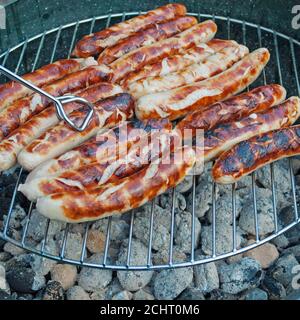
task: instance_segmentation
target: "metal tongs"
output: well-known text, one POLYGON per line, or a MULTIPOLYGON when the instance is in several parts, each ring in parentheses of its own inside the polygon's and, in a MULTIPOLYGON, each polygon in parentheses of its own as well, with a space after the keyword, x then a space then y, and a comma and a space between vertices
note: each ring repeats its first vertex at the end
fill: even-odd
POLYGON ((60 120, 64 120, 67 124, 76 130, 80 132, 84 131, 87 127, 92 117, 94 112, 94 108, 92 103, 81 97, 76 96, 72 95, 66 95, 59 97, 54 97, 41 89, 12 72, 6 68, 0 65, 0 72, 12 80, 20 83, 32 90, 46 97, 53 102, 56 108, 57 115, 60 120), (87 106, 89 110, 87 115, 80 126, 78 126, 69 118, 64 109, 62 105, 72 102, 77 102, 87 106))

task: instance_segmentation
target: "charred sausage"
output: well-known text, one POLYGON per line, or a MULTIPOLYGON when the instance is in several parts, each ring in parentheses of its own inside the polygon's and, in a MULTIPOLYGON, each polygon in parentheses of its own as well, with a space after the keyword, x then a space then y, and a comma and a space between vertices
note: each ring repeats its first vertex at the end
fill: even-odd
POLYGON ((193 132, 191 136, 196 136, 198 130, 211 130, 217 125, 231 121, 234 121, 250 114, 250 113, 263 111, 284 101, 286 97, 286 90, 282 86, 275 84, 271 85, 261 86, 250 91, 228 99, 222 102, 219 102, 202 110, 196 111, 188 115, 177 124, 176 128, 183 136, 186 129, 193 132))
POLYGON ((165 151, 163 150, 168 148, 167 142, 169 139, 170 132, 159 132, 159 135, 155 136, 155 133, 150 137, 156 140, 149 143, 148 138, 146 141, 142 141, 139 146, 135 145, 125 154, 114 161, 103 163, 95 162, 91 164, 80 167, 75 170, 68 170, 55 177, 42 177, 31 180, 19 186, 19 190, 31 201, 35 201, 40 197, 56 193, 71 191, 77 191, 87 189, 94 189, 102 185, 114 182, 126 177, 130 176, 148 166, 150 162, 157 160, 165 151))
POLYGON ((262 134, 241 142, 228 151, 221 155, 213 167, 212 174, 215 181, 220 184, 232 184, 243 178, 243 177, 268 164, 283 158, 295 156, 300 154, 300 127, 298 124, 297 126, 276 130, 262 134))
MULTIPOLYGON (((59 120, 57 116, 55 106, 50 106, 40 113, 34 116, 23 125, 14 131, 5 139, 0 144, 0 171, 7 170, 16 164, 17 156, 22 149, 50 128, 59 123, 59 120)), ((120 86, 109 83, 102 82, 75 93, 76 95, 84 98, 93 103, 95 103, 103 98, 124 92, 120 86)), ((64 108, 66 113, 70 113, 75 110, 79 109, 82 105, 74 102, 65 105, 64 108)))
POLYGON ((296 97, 292 97, 279 105, 271 108, 260 113, 253 113, 237 122, 222 124, 213 129, 204 132, 204 158, 206 162, 214 159, 240 142, 248 139, 259 134, 289 126, 293 124, 300 116, 300 99, 296 97))
POLYGON ((117 160, 122 156, 124 156, 131 147, 148 137, 152 132, 171 131, 172 127, 171 123, 166 119, 161 120, 150 120, 146 122, 132 121, 122 123, 104 133, 101 132, 81 145, 62 155, 54 159, 52 159, 43 163, 36 168, 27 176, 26 183, 34 179, 57 176, 66 171, 71 170, 75 170, 82 166, 84 166, 96 162, 100 164, 112 163, 112 162, 117 160))
POLYGON ((114 82, 119 82, 129 74, 129 73, 137 71, 146 65, 154 63, 166 57, 168 57, 177 53, 181 50, 190 48, 198 44, 207 42, 213 38, 217 30, 216 24, 213 21, 209 20, 196 25, 175 36, 158 42, 154 44, 137 49, 125 55, 113 62, 110 66, 113 70, 114 74, 113 79, 114 82))
MULTIPOLYGON (((35 140, 25 148, 21 152, 18 157, 18 161, 26 170, 31 170, 41 163, 54 157, 58 156, 75 147, 92 137, 101 129, 112 127, 121 122, 131 118, 134 113, 134 99, 128 94, 123 93, 107 98, 98 102, 94 105, 94 114, 88 126, 83 132, 79 132, 62 122, 46 131, 41 137, 35 140)), ((87 113, 87 107, 83 107, 74 111, 68 116, 76 125, 80 125, 87 113)))
POLYGON ((136 98, 146 95, 154 93, 166 91, 192 83, 210 78, 224 71, 229 68, 235 63, 241 59, 246 55, 249 54, 249 50, 245 46, 234 45, 226 48, 210 56, 200 63, 195 63, 184 69, 179 71, 162 76, 146 78, 137 81, 128 85, 128 92, 136 98))
MULTIPOLYGON (((46 65, 30 73, 23 75, 22 78, 39 87, 49 84, 65 76, 70 73, 78 71, 84 67, 89 64, 96 64, 96 62, 89 59, 63 59, 55 62, 51 64, 46 65)), ((0 85, 0 111, 2 110, 17 100, 32 94, 32 91, 28 88, 19 83, 14 81, 11 81, 0 85)))
POLYGON ((98 60, 98 64, 106 64, 108 65, 119 58, 128 53, 145 45, 150 45, 158 41, 168 38, 189 28, 198 23, 195 17, 186 16, 182 16, 159 24, 152 25, 145 29, 141 30, 122 40, 113 46, 107 48, 99 55, 98 60))
POLYGON ((270 55, 268 50, 262 48, 251 53, 235 64, 231 68, 220 74, 212 78, 192 84, 179 88, 159 93, 146 95, 137 100, 136 111, 136 115, 141 121, 149 118, 164 118, 168 117, 171 121, 184 116, 189 113, 208 106, 219 101, 222 101, 242 91, 249 85, 256 80, 269 60, 270 55))
POLYGON ((45 216, 52 219, 76 223, 87 221, 91 221, 114 215, 119 215, 130 210, 141 206, 164 192, 180 183, 193 167, 196 159, 193 149, 189 147, 185 147, 177 150, 172 156, 169 163, 164 163, 163 159, 157 162, 153 162, 143 170, 131 176, 118 181, 93 190, 75 191, 54 194, 49 196, 39 198, 37 202, 37 210, 45 216))
POLYGON ((77 43, 73 52, 73 56, 82 57, 94 56, 101 52, 104 48, 115 45, 118 41, 127 37, 131 34, 140 30, 154 23, 156 23, 171 19, 177 16, 184 16, 186 13, 186 9, 184 5, 178 4, 169 4, 164 6, 160 7, 145 14, 114 25, 110 27, 95 33, 88 35, 84 37, 77 43))
POLYGON ((150 77, 163 76, 184 69, 192 64, 201 62, 211 55, 217 52, 222 50, 227 47, 237 45, 236 41, 226 40, 214 39, 206 43, 202 43, 198 44, 189 49, 184 49, 180 50, 178 54, 167 57, 162 59, 155 63, 148 65, 146 65, 141 69, 139 71, 133 72, 126 76, 127 77, 120 82, 127 89, 128 85, 141 79, 150 77))
MULTIPOLYGON (((42 111, 51 104, 51 100, 37 93, 36 93, 31 96, 18 100, 0 113, 0 140, 8 136, 14 130, 24 123, 34 115, 42 111)), ((49 85, 43 87, 43 90, 54 96, 60 96, 64 94, 86 88, 90 85, 97 83, 101 81, 108 80, 110 70, 105 66, 93 66, 68 75, 65 77, 56 81, 49 85)))

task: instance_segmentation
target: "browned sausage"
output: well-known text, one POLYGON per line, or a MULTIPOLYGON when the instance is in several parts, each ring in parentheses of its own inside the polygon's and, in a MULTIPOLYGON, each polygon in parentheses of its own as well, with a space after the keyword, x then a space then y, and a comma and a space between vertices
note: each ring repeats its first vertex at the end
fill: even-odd
POLYGON ((77 43, 73 52, 73 56, 82 57, 94 56, 101 52, 104 48, 109 47, 115 45, 118 41, 127 37, 131 34, 140 30, 154 23, 156 23, 171 19, 177 16, 184 16, 186 13, 186 9, 184 5, 178 4, 169 4, 153 10, 143 15, 138 16, 123 22, 114 25, 108 28, 92 34, 88 35, 84 37, 77 43))
MULTIPOLYGON (((49 84, 65 76, 70 73, 77 71, 84 67, 86 64, 93 63, 90 61, 79 59, 66 59, 57 61, 51 64, 46 65, 38 69, 33 72, 23 75, 22 78, 39 87, 49 84)), ((4 84, 0 85, 0 111, 11 104, 15 101, 29 95, 33 92, 28 88, 15 81, 11 81, 4 84)))
POLYGON ((35 201, 40 197, 56 193, 71 191, 77 191, 87 189, 93 189, 105 184, 112 183, 123 178, 130 176, 148 166, 150 162, 158 159, 168 147, 167 142, 171 133, 167 130, 166 132, 152 133, 151 136, 151 142, 149 143, 148 139, 132 146, 128 152, 114 161, 103 163, 95 162, 91 164, 80 167, 75 170, 68 170, 57 176, 53 177, 42 177, 31 180, 19 186, 19 190, 31 201, 35 201))
POLYGON ((213 167, 212 174, 215 181, 221 184, 232 184, 238 181, 245 176, 268 164, 283 158, 295 156, 300 154, 300 127, 298 124, 297 126, 276 130, 262 134, 241 142, 228 151, 222 154, 213 167))
POLYGON ((254 112, 259 112, 267 109, 284 101, 286 97, 286 90, 282 86, 275 84, 263 86, 254 89, 249 92, 238 95, 222 102, 217 103, 202 110, 195 111, 187 116, 177 124, 176 129, 180 131, 183 136, 185 130, 192 131, 192 136, 196 136, 198 130, 211 130, 217 125, 242 118, 254 112))
POLYGON ((162 76, 151 77, 142 79, 128 85, 127 91, 135 98, 154 93, 166 91, 210 78, 230 68, 235 63, 240 60, 249 53, 249 49, 242 45, 234 45, 227 47, 220 51, 212 55, 211 55, 200 63, 195 63, 182 70, 162 76))
POLYGON ((171 121, 184 116, 189 113, 199 109, 199 110, 212 104, 226 99, 244 90, 249 85, 256 80, 269 60, 270 54, 267 49, 258 49, 248 55, 224 72, 212 78, 192 84, 179 88, 159 93, 146 95, 138 99, 135 111, 138 118, 141 120, 152 118, 164 118, 168 117, 171 121))
POLYGON ((138 71, 133 72, 126 76, 127 77, 120 82, 127 89, 128 85, 141 79, 150 77, 163 76, 184 69, 192 64, 200 62, 207 58, 211 55, 224 49, 230 46, 238 45, 235 41, 227 40, 214 39, 206 43, 201 43, 189 49, 184 49, 180 50, 178 54, 167 57, 162 59, 155 63, 149 65, 145 65, 143 68, 138 71))
POLYGON ((216 158, 222 153, 232 148, 233 146, 242 141, 250 138, 258 134, 261 134, 273 130, 292 125, 300 116, 300 99, 296 97, 292 97, 281 104, 259 113, 253 113, 239 121, 221 124, 213 129, 204 132, 204 158, 205 162, 209 161, 216 158))
POLYGON ((154 63, 166 57, 168 57, 177 53, 184 49, 187 49, 204 42, 207 42, 213 38, 217 30, 216 24, 211 19, 196 25, 175 36, 158 42, 154 44, 137 49, 125 55, 113 62, 110 66, 114 70, 113 82, 119 82, 131 72, 136 72, 146 65, 154 63))
MULTIPOLYGON (((17 156, 22 149, 50 128, 59 123, 59 120, 57 116, 55 106, 50 106, 40 113, 34 116, 24 124, 11 133, 7 138, 0 142, 0 171, 7 170, 16 164, 17 156)), ((93 103, 95 103, 103 98, 124 92, 120 86, 104 82, 100 83, 75 93, 75 95, 82 97, 93 103)), ((83 106, 76 102, 64 105, 64 109, 67 114, 83 106)))
MULTIPOLYGON (((39 113, 51 104, 51 101, 47 98, 36 93, 31 96, 18 100, 0 113, 0 140, 8 136, 14 130, 18 127, 23 124, 35 114, 39 113)), ((43 90, 54 96, 60 96, 67 93, 85 88, 98 82, 108 80, 110 76, 109 73, 109 69, 105 66, 93 66, 68 75, 65 77, 56 81, 49 85, 43 87, 43 90)))
POLYGON ((135 121, 125 122, 103 133, 101 132, 84 143, 68 152, 54 159, 52 159, 43 163, 36 168, 27 176, 26 183, 34 179, 57 176, 68 170, 75 170, 82 166, 84 166, 96 162, 100 164, 112 163, 124 155, 134 146, 145 139, 151 132, 171 131, 172 127, 171 123, 166 119, 161 120, 150 120, 146 122, 135 121))
POLYGON ((185 17, 180 17, 167 21, 163 23, 157 24, 152 25, 147 28, 137 32, 126 38, 118 42, 118 43, 111 47, 106 48, 99 56, 97 60, 99 64, 109 64, 126 54, 145 45, 150 45, 158 41, 168 38, 189 28, 198 23, 196 17, 183 16, 185 17))
MULTIPOLYGON (((134 100, 128 93, 122 93, 117 95, 104 99, 94 104, 94 114, 88 126, 83 132, 79 132, 68 126, 63 121, 54 127, 48 130, 39 138, 35 140, 20 152, 18 157, 18 161, 26 170, 31 170, 43 162, 60 155, 84 142, 94 135, 102 128, 110 128, 121 122, 131 118, 134 113, 134 100)), ((87 107, 83 107, 80 109, 72 112, 69 116, 72 121, 77 125, 80 125, 87 113, 87 107)))
POLYGON ((37 202, 37 210, 47 218, 75 223, 87 221, 91 221, 114 215, 119 215, 130 210, 141 206, 164 192, 180 183, 191 170, 195 163, 196 158, 193 149, 189 147, 184 147, 183 149, 179 149, 172 155, 169 163, 164 163, 163 159, 158 162, 153 162, 143 170, 131 176, 118 181, 93 190, 86 190, 82 191, 61 193, 39 198, 37 202), (181 157, 183 151, 185 156, 181 157))

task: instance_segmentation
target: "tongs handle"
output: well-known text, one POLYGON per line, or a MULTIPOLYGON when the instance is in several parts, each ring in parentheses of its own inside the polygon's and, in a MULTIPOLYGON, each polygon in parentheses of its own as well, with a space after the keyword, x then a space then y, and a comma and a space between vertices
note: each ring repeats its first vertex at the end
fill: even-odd
POLYGON ((12 80, 20 83, 33 91, 45 96, 54 103, 59 120, 64 120, 67 124, 76 130, 81 132, 86 129, 93 115, 94 111, 93 104, 81 97, 76 96, 72 95, 68 95, 59 97, 54 97, 48 93, 14 73, 5 67, 0 65, 0 72, 12 80), (69 118, 64 109, 63 105, 67 103, 71 103, 72 102, 78 102, 82 104, 87 106, 89 110, 87 115, 80 126, 78 126, 69 118))

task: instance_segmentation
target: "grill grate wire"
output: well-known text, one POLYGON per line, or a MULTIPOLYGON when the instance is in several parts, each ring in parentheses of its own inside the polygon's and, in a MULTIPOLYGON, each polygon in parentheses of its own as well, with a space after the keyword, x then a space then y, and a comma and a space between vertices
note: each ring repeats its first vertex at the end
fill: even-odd
MULTIPOLYGON (((4 225, 0 233, 0 237, 24 249, 45 257, 66 263, 102 269, 127 270, 150 270, 193 266, 227 258, 245 252, 268 242, 296 226, 300 221, 297 205, 297 196, 295 179, 292 164, 292 159, 288 159, 291 185, 292 203, 294 214, 294 220, 282 228, 279 228, 274 164, 269 165, 272 196, 273 218, 276 231, 262 240, 259 234, 259 221, 257 204, 256 173, 251 174, 251 189, 253 205, 253 215, 255 230, 255 242, 244 247, 238 248, 237 241, 237 207, 236 203, 237 191, 237 184, 232 185, 231 193, 232 219, 232 250, 228 252, 217 253, 217 210, 216 206, 217 192, 217 186, 213 181, 211 185, 212 199, 212 251, 211 255, 200 259, 195 259, 196 242, 195 233, 197 186, 197 176, 192 177, 192 208, 191 243, 190 254, 187 261, 173 262, 175 216, 176 188, 172 190, 171 199, 172 204, 170 212, 170 237, 168 262, 164 264, 154 264, 152 249, 154 229, 154 212, 157 199, 152 200, 149 218, 149 236, 146 263, 139 265, 131 265, 133 231, 135 218, 135 211, 131 211, 126 263, 122 265, 109 263, 109 252, 111 240, 112 217, 107 218, 107 225, 106 236, 103 254, 103 261, 98 263, 86 261, 88 233, 93 223, 86 223, 84 228, 83 239, 80 249, 80 259, 71 259, 66 256, 66 251, 70 229, 70 225, 66 224, 59 253, 53 254, 47 251, 47 243, 49 236, 49 229, 51 221, 47 219, 43 238, 38 249, 28 243, 28 232, 31 221, 34 204, 30 203, 27 215, 26 222, 23 227, 21 240, 15 240, 11 234, 12 228, 10 224, 17 197, 17 189, 24 175, 23 169, 19 168, 17 179, 11 198, 11 202, 4 225)), ((42 63, 49 63, 55 61, 62 34, 67 29, 71 35, 70 44, 66 51, 69 58, 75 43, 80 38, 79 31, 81 26, 90 24, 89 33, 93 32, 97 22, 104 22, 106 27, 110 25, 113 19, 119 19, 123 21, 127 18, 140 14, 140 12, 126 13, 122 13, 105 15, 75 22, 46 31, 30 39, 26 39, 18 45, 9 49, 0 56, 3 66, 7 63, 11 54, 17 50, 21 50, 15 69, 15 73, 19 72, 21 66, 24 61, 24 57, 30 43, 37 41, 38 45, 31 70, 35 69, 39 64, 45 40, 53 34, 55 38, 53 48, 50 55, 50 60, 42 63)), ((238 28, 238 35, 246 46, 248 39, 248 31, 255 31, 257 38, 257 46, 263 46, 264 39, 263 32, 267 39, 271 36, 275 51, 276 72, 278 76, 278 82, 283 85, 282 66, 283 62, 280 55, 278 39, 288 41, 297 94, 300 95, 299 77, 297 69, 295 46, 300 47, 299 42, 287 36, 269 29, 248 22, 225 17, 199 13, 189 13, 201 19, 211 18, 219 24, 226 25, 223 38, 233 38, 233 28, 238 28)), ((268 82, 267 72, 264 70, 261 77, 264 85, 268 82)))

